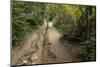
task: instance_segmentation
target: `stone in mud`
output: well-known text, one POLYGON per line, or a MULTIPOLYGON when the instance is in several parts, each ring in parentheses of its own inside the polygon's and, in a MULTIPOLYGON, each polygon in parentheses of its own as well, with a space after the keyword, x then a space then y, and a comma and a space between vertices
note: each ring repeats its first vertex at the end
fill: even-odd
POLYGON ((21 63, 26 64, 27 62, 27 60, 23 60, 23 62, 21 63))
POLYGON ((31 60, 35 60, 39 58, 38 57, 37 54, 34 54, 31 58, 31 60))

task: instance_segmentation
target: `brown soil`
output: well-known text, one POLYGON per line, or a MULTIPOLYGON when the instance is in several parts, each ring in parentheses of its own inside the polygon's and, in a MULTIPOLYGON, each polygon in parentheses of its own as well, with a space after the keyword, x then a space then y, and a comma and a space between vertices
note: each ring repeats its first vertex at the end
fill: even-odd
POLYGON ((53 63, 57 63, 68 62, 72 62, 77 61, 79 60, 75 58, 71 53, 74 48, 74 47, 76 44, 77 43, 62 42, 60 40, 61 35, 59 33, 54 27, 50 27, 48 30, 47 34, 47 38, 48 38, 46 43, 45 46, 43 42, 44 38, 43 40, 43 35, 40 34, 42 33, 34 33, 30 36, 24 41, 22 42, 24 43, 20 44, 22 46, 17 46, 16 48, 12 49, 12 63, 13 65, 24 64, 38 64, 53 63))

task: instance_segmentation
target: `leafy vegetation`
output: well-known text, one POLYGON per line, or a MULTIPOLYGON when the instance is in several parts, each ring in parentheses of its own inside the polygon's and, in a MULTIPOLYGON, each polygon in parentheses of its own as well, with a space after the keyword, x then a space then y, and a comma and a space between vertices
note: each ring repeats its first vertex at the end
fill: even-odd
POLYGON ((76 50, 78 52, 77 55, 78 58, 81 57, 83 61, 87 61, 90 60, 88 61, 95 60, 96 58, 96 39, 95 41, 96 37, 96 15, 95 11, 96 13, 95 9, 96 10, 95 6, 90 6, 74 5, 64 5, 60 6, 59 8, 59 5, 57 9, 55 8, 57 13, 56 15, 55 22, 54 24, 57 29, 58 29, 62 36, 62 40, 63 39, 67 41, 68 40, 70 41, 75 40, 79 41, 80 45, 76 50))
POLYGON ((13 44, 12 42, 13 46, 15 45, 19 45, 18 44, 24 37, 26 35, 36 29, 43 24, 44 19, 42 18, 44 17, 43 12, 44 10, 43 9, 44 5, 40 3, 37 4, 37 3, 26 2, 14 1, 12 3, 12 28, 13 26, 12 31, 12 38, 13 36, 12 40, 13 44))
POLYGON ((94 6, 90 6, 74 5, 63 5, 53 4, 49 4, 48 6, 47 4, 47 9, 48 21, 53 21, 54 23, 54 25, 59 32, 60 32, 62 36, 62 40, 63 39, 67 41, 68 40, 70 41, 75 40, 79 41, 80 45, 79 47, 74 50, 76 52, 77 50, 77 56, 75 57, 82 58, 83 61, 88 61, 95 60, 96 58, 96 39, 95 41, 96 37, 96 24, 95 26, 96 22, 96 7, 94 6))
POLYGON ((25 36, 26 35, 30 32, 31 32, 36 29, 44 23, 44 17, 48 22, 51 21, 52 21, 54 25, 61 35, 63 37, 60 37, 66 41, 69 40, 69 41, 76 40, 80 43, 79 47, 78 47, 73 51, 77 51, 77 56, 75 57, 82 58, 83 61, 87 61, 96 60, 96 8, 95 6, 75 5, 55 4, 50 4, 38 3, 26 2, 12 1, 12 32, 12 38, 13 46, 18 44, 25 36))

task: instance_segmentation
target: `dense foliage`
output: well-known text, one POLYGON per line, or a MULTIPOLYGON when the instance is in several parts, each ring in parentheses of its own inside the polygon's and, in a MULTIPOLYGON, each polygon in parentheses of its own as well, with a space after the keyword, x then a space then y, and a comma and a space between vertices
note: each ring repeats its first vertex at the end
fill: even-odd
POLYGON ((77 51, 77 56, 78 58, 82 58, 83 61, 87 61, 96 60, 96 29, 96 8, 95 6, 75 5, 53 4, 36 3, 28 2, 21 2, 13 1, 12 4, 12 35, 13 45, 15 45, 19 43, 24 37, 27 33, 31 32, 36 29, 40 26, 42 26, 43 22, 44 22, 44 18, 48 21, 52 21, 54 25, 61 35, 62 37, 65 41, 70 40, 68 41, 76 40, 80 43, 79 47, 78 47, 73 51, 77 51))
POLYGON ((95 41, 96 37, 96 12, 95 14, 96 10, 95 6, 90 6, 74 5, 59 5, 61 6, 56 5, 56 8, 55 6, 54 4, 54 6, 55 8, 52 9, 56 9, 54 11, 55 14, 51 13, 56 16, 54 17, 53 18, 55 27, 58 29, 62 36, 62 39, 67 40, 75 40, 79 41, 80 45, 78 48, 75 48, 77 49, 73 51, 77 51, 77 56, 78 58, 81 57, 83 61, 91 60, 95 60, 96 58, 95 53, 96 55, 96 39, 95 41))
POLYGON ((37 4, 38 3, 24 2, 16 1, 12 1, 12 28, 13 26, 12 31, 12 40, 13 44, 12 42, 13 46, 15 45, 19 45, 17 44, 23 39, 26 34, 27 36, 27 33, 31 32, 36 29, 43 24, 44 18, 43 20, 44 14, 43 16, 44 12, 43 14, 44 10, 43 9, 44 5, 39 3, 37 4))

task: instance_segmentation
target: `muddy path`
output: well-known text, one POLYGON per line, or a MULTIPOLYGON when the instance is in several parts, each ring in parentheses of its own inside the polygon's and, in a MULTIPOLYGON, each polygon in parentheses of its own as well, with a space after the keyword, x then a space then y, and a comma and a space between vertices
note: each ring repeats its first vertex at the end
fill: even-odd
POLYGON ((49 27, 47 33, 45 35, 46 35, 48 36, 46 38, 44 43, 44 35, 43 33, 40 33, 44 31, 43 30, 39 30, 39 32, 34 32, 23 41, 22 44, 21 44, 15 48, 13 49, 12 50, 12 65, 18 65, 29 64, 27 65, 32 64, 43 64, 52 63, 56 63, 71 62, 78 61, 71 53, 73 49, 74 51, 74 48, 76 44, 74 43, 70 43, 66 41, 67 42, 61 42, 60 39, 61 35, 60 34, 56 29, 57 28, 51 27, 49 27))
POLYGON ((43 44, 42 41, 43 43, 43 35, 41 35, 41 31, 40 30, 37 32, 33 32, 31 35, 27 36, 25 40, 20 43, 19 45, 14 48, 12 48, 12 52, 11 53, 12 57, 11 55, 12 60, 11 58, 12 62, 12 65, 20 65, 27 64, 25 65, 33 64, 37 64, 41 63, 41 58, 42 48, 41 48, 43 44))
POLYGON ((50 63, 58 63, 67 62, 71 62, 76 61, 75 57, 72 56, 71 51, 73 50, 74 46, 72 45, 76 45, 75 44, 67 42, 61 42, 60 39, 61 35, 60 34, 56 29, 57 28, 51 27, 48 29, 48 33, 49 43, 50 44, 48 50, 49 48, 48 53, 48 58, 47 56, 48 60, 47 62, 50 63))

